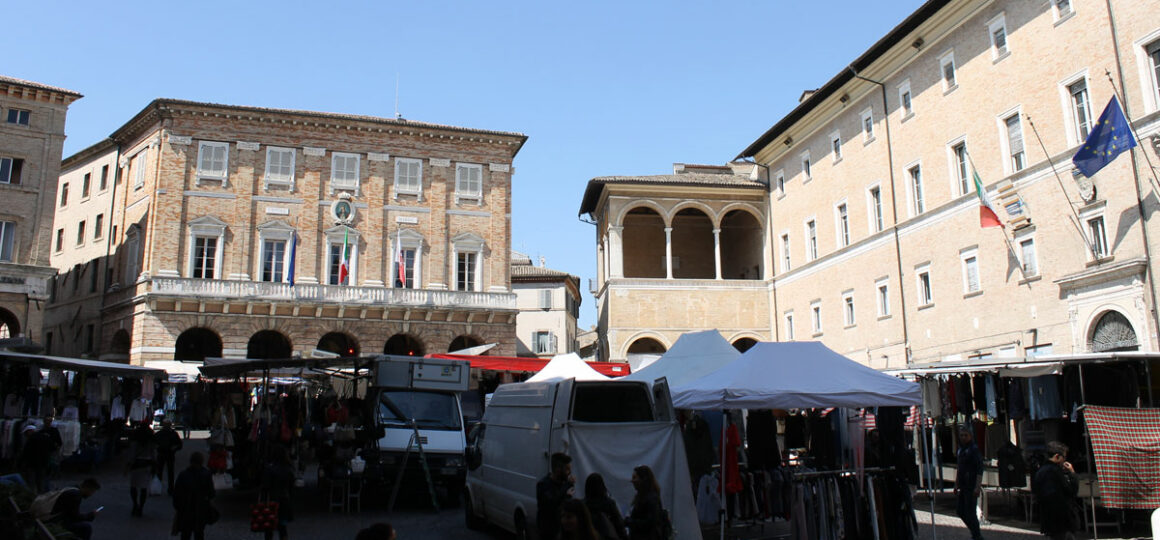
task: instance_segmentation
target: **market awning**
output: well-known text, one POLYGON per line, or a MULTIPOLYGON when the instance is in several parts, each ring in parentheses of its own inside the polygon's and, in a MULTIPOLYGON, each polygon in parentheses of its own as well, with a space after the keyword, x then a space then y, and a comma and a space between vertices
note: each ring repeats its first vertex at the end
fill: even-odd
MULTIPOLYGON (((447 354, 431 354, 426 357, 445 359, 466 360, 470 362, 472 368, 487 370, 518 372, 538 372, 545 367, 550 360, 535 358, 491 356, 482 356, 447 354)), ((619 377, 630 374, 630 366, 624 363, 602 362, 584 362, 598 372, 609 377, 619 377)))
POLYGON ((195 383, 199 375, 198 368, 200 364, 171 360, 165 360, 161 361, 145 361, 145 367, 163 369, 167 374, 167 382, 172 383, 195 383))
POLYGON ((125 377, 141 377, 145 376, 166 377, 166 371, 158 368, 87 359, 83 359, 4 351, 0 353, 0 357, 8 361, 23 363, 49 369, 55 368, 69 371, 107 374, 125 377))
POLYGON ((298 371, 302 371, 333 366, 354 366, 356 363, 369 366, 376 357, 337 357, 335 358, 297 358, 275 359, 242 359, 206 358, 204 364, 198 368, 203 376, 209 378, 226 378, 235 377, 249 373, 261 373, 269 371, 273 374, 283 375, 298 371))

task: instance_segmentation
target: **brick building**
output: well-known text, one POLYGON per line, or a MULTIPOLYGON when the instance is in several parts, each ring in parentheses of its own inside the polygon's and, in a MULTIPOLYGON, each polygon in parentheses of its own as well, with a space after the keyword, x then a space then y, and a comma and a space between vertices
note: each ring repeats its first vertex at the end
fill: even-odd
POLYGON ((1156 166, 1160 124, 1160 12, 1140 2, 930 0, 817 90, 804 93, 799 104, 717 173, 592 179, 580 208, 596 221, 600 275, 597 299, 605 359, 668 348, 682 332, 716 327, 735 344, 749 336, 777 340, 819 340, 851 357, 878 368, 993 357, 1128 350, 1158 351, 1155 272, 1160 251, 1156 166), (1077 174, 1070 161, 1114 92, 1105 71, 1120 90, 1141 143, 1089 179, 1077 174), (981 228, 973 175, 977 172, 1006 228, 981 228), (736 228, 755 232, 739 242, 725 241, 736 228), (744 226, 726 219, 745 208, 744 226))
POLYGON ((41 339, 44 316, 44 304, 48 299, 49 283, 55 272, 50 263, 51 226, 65 132, 66 113, 69 105, 83 96, 73 91, 0 75, 0 338, 23 336, 35 340, 41 339))
POLYGON ((92 349, 103 358, 141 363, 151 360, 309 355, 316 349, 343 354, 425 354, 496 342, 495 354, 514 354, 516 305, 509 272, 512 161, 526 139, 522 134, 454 127, 405 120, 156 99, 104 141, 67 159, 61 186, 116 164, 106 212, 101 205, 57 208, 56 229, 70 233, 101 219, 106 255, 89 243, 63 246, 52 260, 61 273, 52 305, 54 328, 71 338, 59 341, 61 354, 81 354, 88 346, 84 318, 98 305, 92 349), (102 275, 100 292, 87 298, 85 275, 88 270, 102 275))

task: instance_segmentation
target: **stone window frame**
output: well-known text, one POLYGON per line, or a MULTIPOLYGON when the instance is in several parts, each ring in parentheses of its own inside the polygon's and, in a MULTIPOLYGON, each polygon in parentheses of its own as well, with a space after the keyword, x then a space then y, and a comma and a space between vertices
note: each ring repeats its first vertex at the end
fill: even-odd
POLYGON ((794 313, 792 309, 784 312, 783 315, 783 323, 785 324, 786 338, 789 341, 793 341, 795 336, 794 319, 794 313))
MULTIPOLYGON (((228 186, 229 174, 229 164, 230 142, 208 141, 198 141, 198 155, 196 164, 195 185, 200 186, 203 181, 219 181, 223 187, 228 186), (211 165, 216 161, 215 157, 212 153, 206 157, 205 153, 207 148, 216 153, 218 149, 222 150, 222 166, 221 171, 205 168, 207 158, 211 165)), ((139 187, 135 181, 134 190, 139 187)))
POLYGON ((835 230, 835 238, 838 249, 844 248, 848 246, 852 243, 852 237, 850 225, 850 207, 845 197, 834 204, 835 230))
POLYGON ((288 187, 290 192, 294 192, 296 188, 296 163, 297 149, 287 147, 267 146, 265 169, 263 177, 263 189, 268 190, 271 185, 284 186, 288 187), (290 156, 289 167, 290 171, 288 176, 276 175, 272 173, 272 159, 276 153, 283 157, 288 152, 290 156))
POLYGON ((873 107, 868 107, 860 113, 860 129, 862 132, 864 145, 870 144, 876 140, 874 124, 873 107))
POLYGON ((465 163, 456 163, 455 180, 455 199, 457 204, 467 201, 472 201, 478 204, 482 204, 483 192, 483 167, 481 164, 465 163), (479 174, 478 187, 478 191, 474 193, 464 189, 465 185, 470 189, 470 174, 465 183, 461 173, 462 171, 474 171, 479 174))
POLYGON ((23 168, 25 160, 24 159, 11 156, 4 156, 0 158, 0 171, 5 171, 3 176, 0 180, 0 184, 13 185, 22 185, 22 178, 23 168), (4 165, 6 162, 7 166, 4 165))
POLYGON ((1087 257, 1089 262, 1101 261, 1109 259, 1113 256, 1113 246, 1108 242, 1106 212, 1106 201, 1100 201, 1080 209, 1079 216, 1083 224, 1083 231, 1087 246, 1087 257), (1098 239, 1094 235, 1096 231, 1093 226, 1096 220, 1100 222, 1098 239))
MULTIPOLYGON (((335 151, 331 153, 331 165, 329 186, 331 195, 338 190, 344 190, 353 191, 357 196, 360 192, 361 184, 361 155, 356 153, 340 152, 335 151), (344 161, 354 159, 353 180, 345 177, 339 179, 335 174, 340 170, 336 163, 341 157, 344 161)), ((351 173, 349 169, 343 168, 341 170, 345 175, 351 173)))
POLYGON ((1087 67, 1078 72, 1058 82, 1058 87, 1063 111, 1067 142, 1072 147, 1077 146, 1085 142, 1088 135, 1094 127, 1095 118, 1092 114, 1090 84, 1087 67), (1082 92, 1084 96, 1083 112, 1086 118, 1087 134, 1081 133, 1080 128, 1080 111, 1075 102, 1072 87, 1083 83, 1082 92))
POLYGON ((1013 243, 1016 248, 1016 256, 1020 264, 1021 272, 1026 280, 1040 276, 1041 272, 1038 257, 1038 245, 1034 226, 1030 226, 1016 232, 1013 239, 1013 243), (1026 253, 1023 247, 1028 242, 1032 245, 1033 264, 1032 273, 1027 273, 1028 267, 1026 253))
POLYGON ((999 133, 1000 147, 1003 158, 1003 168, 1005 175, 1010 175, 1023 170, 1027 168, 1027 151, 1025 134, 1022 123, 1022 105, 1017 105, 995 116, 999 133), (1011 135, 1011 128, 1008 123, 1013 117, 1018 123, 1019 133, 1020 153, 1013 153, 1014 146, 1011 135))
POLYGON ((478 235, 473 233, 462 233, 451 238, 451 255, 450 260, 451 268, 450 275, 452 276, 451 283, 455 290, 459 290, 458 257, 460 253, 472 253, 476 254, 474 273, 474 286, 472 290, 466 292, 483 292, 483 269, 487 246, 486 241, 478 235))
POLYGON ((805 239, 806 259, 808 263, 819 258, 819 254, 817 236, 817 221, 816 216, 809 216, 803 224, 805 239))
POLYGON ((915 266, 915 270, 917 303, 917 308, 922 308, 934 306, 933 283, 931 275, 931 263, 926 262, 915 266))
POLYGON ((832 158, 832 164, 837 164, 841 162, 843 158, 842 147, 842 142, 840 130, 835 130, 829 136, 831 151, 833 155, 832 158))
POLYGON ((1062 0, 1051 0, 1051 5, 1054 24, 1057 26, 1067 20, 1070 19, 1076 15, 1075 3, 1070 0, 1060 1, 1062 0), (1066 10, 1059 4, 1066 3, 1066 10))
POLYGON ((784 169, 778 169, 774 174, 774 181, 773 186, 778 198, 779 199, 784 198, 786 194, 785 185, 785 173, 784 169))
POLYGON ((875 182, 866 188, 868 228, 870 234, 875 234, 885 229, 884 209, 882 195, 881 182, 875 182), (878 196, 876 201, 874 195, 876 191, 878 196))
POLYGON ((972 297, 983 293, 984 289, 982 277, 982 266, 979 257, 979 251, 977 245, 961 249, 959 255, 962 280, 962 290, 964 297, 972 297), (975 288, 971 289, 971 279, 972 265, 973 269, 975 282, 975 288))
POLYGON ((423 202, 423 160, 414 158, 395 157, 394 180, 394 193, 393 198, 397 201, 400 195, 416 195, 419 202, 423 202), (416 180, 417 186, 412 187, 406 186, 400 182, 403 170, 402 164, 407 166, 407 168, 416 167, 416 180))
POLYGON ((781 238, 781 272, 789 272, 792 268, 791 237, 790 229, 786 229, 782 231, 781 238))
POLYGON ((263 282, 262 273, 265 257, 266 241, 284 241, 286 245, 283 251, 282 279, 268 283, 288 283, 291 251, 290 246, 291 240, 296 233, 295 227, 279 220, 272 220, 257 226, 258 238, 258 256, 255 262, 254 281, 263 282))
POLYGON ((857 326, 856 308, 854 291, 851 289, 843 292, 842 295, 842 305, 844 328, 847 329, 857 326))
POLYGON ((899 110, 902 116, 901 121, 904 122, 915 116, 915 109, 913 101, 914 96, 911 90, 911 85, 909 77, 898 84, 897 88, 899 103, 899 110))
POLYGON ((916 160, 906 165, 904 169, 906 172, 906 191, 908 206, 908 210, 912 218, 922 215, 927 212, 926 197, 926 187, 924 183, 923 170, 921 160, 916 160))
POLYGON ((422 273, 423 267, 423 257, 424 239, 421 233, 411 229, 403 228, 394 235, 391 241, 391 250, 392 258, 390 262, 389 283, 391 287, 395 286, 397 275, 397 260, 399 249, 415 251, 413 274, 414 284, 413 289, 423 289, 422 273))
POLYGON ((556 334, 550 330, 539 329, 532 332, 532 352, 537 355, 544 354, 555 354, 558 350, 558 346, 556 334), (546 335, 548 343, 542 350, 540 346, 540 336, 544 336, 546 335))
POLYGON ((0 220, 0 262, 10 263, 15 262, 17 245, 16 240, 17 236, 16 232, 17 222, 10 220, 0 220))
POLYGON ((944 95, 951 93, 958 88, 958 77, 957 66, 955 62, 954 53, 953 49, 945 52, 938 57, 939 71, 939 77, 944 95), (948 78, 948 66, 949 68, 949 81, 948 78))
POLYGON ((1160 29, 1156 29, 1133 42, 1133 47, 1137 60, 1138 74, 1143 92, 1144 109, 1146 114, 1160 110, 1160 29))
POLYGON ((817 337, 823 334, 824 330, 821 309, 822 302, 819 298, 810 302, 811 328, 813 337, 817 337))
POLYGON ((810 182, 813 178, 812 171, 812 166, 810 150, 806 149, 799 154, 799 161, 803 178, 803 185, 810 182))
POLYGON ((80 220, 77 225, 76 239, 75 244, 76 247, 80 247, 84 245, 86 241, 87 233, 87 220, 80 220))
POLYGON ((971 171, 967 135, 963 134, 945 143, 948 161, 948 169, 951 193, 958 197, 974 194, 974 186, 971 171), (962 163, 959 159, 958 149, 960 145, 963 150, 962 163))
POLYGON ((187 228, 187 275, 191 278, 195 278, 196 256, 196 239, 201 238, 214 238, 216 242, 213 265, 213 279, 223 279, 222 271, 225 236, 228 225, 223 221, 213 216, 206 215, 189 221, 187 228))
POLYGON ((1001 12, 987 22, 989 48, 991 52, 993 63, 999 62, 1011 55, 1010 38, 1005 21, 1005 12, 1001 12), (1000 30, 1002 31, 1003 41, 1002 45, 999 44, 997 38, 1000 30))
POLYGON ((338 225, 324 231, 325 245, 323 252, 323 274, 321 282, 331 286, 331 277, 337 277, 332 275, 330 262, 336 248, 340 250, 345 238, 350 247, 350 257, 348 286, 356 286, 358 282, 359 259, 360 252, 359 247, 361 235, 357 229, 344 225, 338 225))
POLYGON ((879 320, 891 317, 891 310, 889 294, 889 276, 877 279, 875 283, 876 307, 879 320))

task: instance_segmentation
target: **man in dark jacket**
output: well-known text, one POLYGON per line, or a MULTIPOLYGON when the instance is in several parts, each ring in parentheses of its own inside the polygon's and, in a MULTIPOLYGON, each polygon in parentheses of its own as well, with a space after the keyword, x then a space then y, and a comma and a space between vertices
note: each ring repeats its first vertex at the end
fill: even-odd
POLYGON ((19 460, 19 464, 27 485, 36 493, 42 493, 47 491, 47 487, 49 471, 51 465, 50 456, 53 449, 53 445, 50 434, 37 428, 34 424, 29 423, 22 429, 23 443, 19 460))
POLYGON ((167 494, 172 495, 175 481, 175 455, 183 446, 182 440, 179 434, 173 429, 172 424, 169 420, 163 420, 161 429, 155 434, 154 439, 157 446, 157 477, 165 481, 165 474, 168 470, 167 494))
POLYGON ((57 498, 52 509, 53 520, 81 540, 90 540, 92 533, 92 527, 91 522, 96 518, 97 510, 84 513, 80 512, 80 506, 83 500, 88 498, 94 494, 100 489, 100 485, 95 478, 87 478, 76 489, 64 489, 57 498))
POLYGON ((1075 505, 1075 500, 1078 490, 1078 485, 1073 466, 1066 461, 1068 450, 1067 446, 1057 441, 1046 444, 1050 462, 1041 467, 1036 473, 1033 480, 1033 490, 1040 507, 1041 525, 1042 532, 1054 540, 1074 540, 1073 532, 1079 528, 1078 510, 1075 505))
POLYGON ((957 514, 970 531, 972 540, 981 540, 981 531, 976 511, 978 498, 981 493, 981 486, 983 474, 983 460, 980 452, 974 441, 969 427, 964 426, 959 429, 958 436, 959 448, 957 454, 957 470, 954 490, 957 497, 957 514))
POLYGON ((557 538, 560 525, 560 512, 562 504, 565 500, 572 498, 574 479, 571 474, 571 457, 562 453, 553 453, 550 459, 550 472, 537 483, 536 495, 537 501, 537 528, 541 540, 553 540, 557 538))
POLYGON ((217 511, 210 504, 215 495, 211 473, 204 466, 204 457, 199 451, 191 454, 189 467, 179 474, 174 485, 173 503, 176 513, 173 525, 173 534, 181 533, 181 540, 204 540, 204 527, 216 518, 211 515, 217 511))

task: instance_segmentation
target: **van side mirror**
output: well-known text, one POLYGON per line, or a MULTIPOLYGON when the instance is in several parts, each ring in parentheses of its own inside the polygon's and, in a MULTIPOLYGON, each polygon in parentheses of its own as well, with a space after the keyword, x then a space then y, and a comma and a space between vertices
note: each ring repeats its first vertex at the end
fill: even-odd
POLYGON ((482 465, 482 456, 478 447, 474 445, 466 448, 465 451, 465 457, 466 465, 469 470, 476 470, 482 465))

